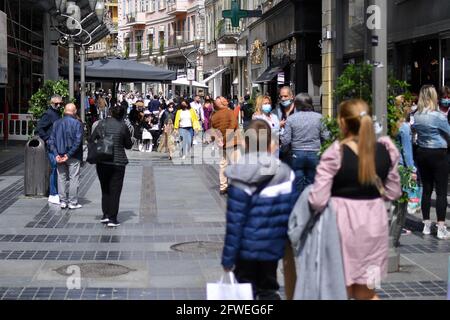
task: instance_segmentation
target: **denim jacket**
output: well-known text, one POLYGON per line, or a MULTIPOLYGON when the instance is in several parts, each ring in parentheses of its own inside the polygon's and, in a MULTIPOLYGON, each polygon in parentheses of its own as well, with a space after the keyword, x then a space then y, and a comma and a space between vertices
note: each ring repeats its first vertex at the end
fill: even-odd
POLYGON ((404 122, 400 127, 398 135, 397 140, 401 148, 400 153, 401 151, 400 165, 406 166, 412 168, 415 173, 416 170, 413 159, 412 136, 411 128, 409 124, 404 122))
POLYGON ((450 126, 445 115, 438 111, 425 111, 421 113, 417 112, 414 117, 415 121, 413 127, 416 131, 418 135, 417 143, 419 147, 431 149, 447 149, 447 138, 450 138, 450 126))

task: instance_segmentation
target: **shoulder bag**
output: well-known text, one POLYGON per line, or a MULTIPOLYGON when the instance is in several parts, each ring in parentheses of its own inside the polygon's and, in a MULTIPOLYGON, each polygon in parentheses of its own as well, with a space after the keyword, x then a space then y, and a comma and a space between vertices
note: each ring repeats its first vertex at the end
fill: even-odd
POLYGON ((100 132, 94 137, 93 141, 90 141, 88 145, 88 155, 86 161, 91 164, 95 164, 100 162, 111 161, 114 159, 113 148, 114 144, 112 135, 106 135, 106 120, 104 120, 99 123, 97 131, 100 132))

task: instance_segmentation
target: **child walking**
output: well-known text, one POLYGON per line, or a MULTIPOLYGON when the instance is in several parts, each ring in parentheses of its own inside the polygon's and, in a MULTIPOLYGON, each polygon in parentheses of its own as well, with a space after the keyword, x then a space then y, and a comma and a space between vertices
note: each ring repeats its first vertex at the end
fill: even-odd
POLYGON ((270 126, 263 120, 254 120, 250 123, 246 136, 246 153, 238 163, 226 168, 225 175, 229 180, 228 198, 226 219, 227 223, 224 249, 222 256, 222 266, 226 272, 233 271, 239 283, 251 283, 255 299, 263 300, 280 300, 277 276, 278 261, 284 256, 287 239, 288 220, 298 195, 294 191, 293 184, 295 177, 294 172, 271 153, 274 145, 270 126))

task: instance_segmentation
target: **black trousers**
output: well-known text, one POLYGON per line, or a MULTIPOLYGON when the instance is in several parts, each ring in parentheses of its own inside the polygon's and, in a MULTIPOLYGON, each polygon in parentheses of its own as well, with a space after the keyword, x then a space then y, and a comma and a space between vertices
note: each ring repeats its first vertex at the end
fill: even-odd
POLYGON ((119 209, 120 199, 123 183, 125 172, 125 166, 120 166, 101 164, 97 164, 97 173, 100 181, 102 193, 102 207, 103 215, 111 220, 111 221, 116 222, 119 209))
POLYGON ((251 283, 255 300, 256 299, 263 300, 279 300, 281 299, 277 291, 279 290, 279 285, 277 281, 277 273, 278 261, 254 261, 238 259, 236 263, 234 272, 237 280, 240 283, 251 283))
POLYGON ((436 204, 437 217, 439 222, 446 220, 447 202, 448 174, 448 170, 449 166, 447 156, 447 149, 432 149, 418 148, 417 153, 418 167, 423 187, 423 191, 421 208, 424 220, 429 220, 430 218, 431 197, 434 186, 435 188, 437 197, 436 204))

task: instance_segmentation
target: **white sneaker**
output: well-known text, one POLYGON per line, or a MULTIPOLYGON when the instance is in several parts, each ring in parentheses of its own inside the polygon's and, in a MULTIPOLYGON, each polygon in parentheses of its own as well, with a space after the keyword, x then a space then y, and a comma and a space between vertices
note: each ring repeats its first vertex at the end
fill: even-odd
POLYGON ((73 204, 69 204, 69 209, 77 209, 82 208, 82 205, 80 204, 73 205, 75 204, 73 204))
POLYGON ((110 221, 107 225, 109 227, 116 227, 120 226, 120 223, 116 222, 114 222, 110 221))
POLYGON ((439 239, 446 240, 450 239, 450 233, 445 225, 441 226, 439 224, 438 229, 437 236, 439 239))
POLYGON ((426 235, 430 235, 431 233, 431 222, 429 221, 425 221, 424 224, 423 234, 426 235))
POLYGON ((66 209, 68 207, 67 203, 61 203, 61 209, 66 209))
POLYGON ((59 195, 52 195, 54 196, 49 196, 48 201, 49 202, 53 204, 61 205, 60 204, 60 202, 59 195))
POLYGON ((186 156, 184 154, 182 157, 182 160, 185 160, 186 158, 186 156))

